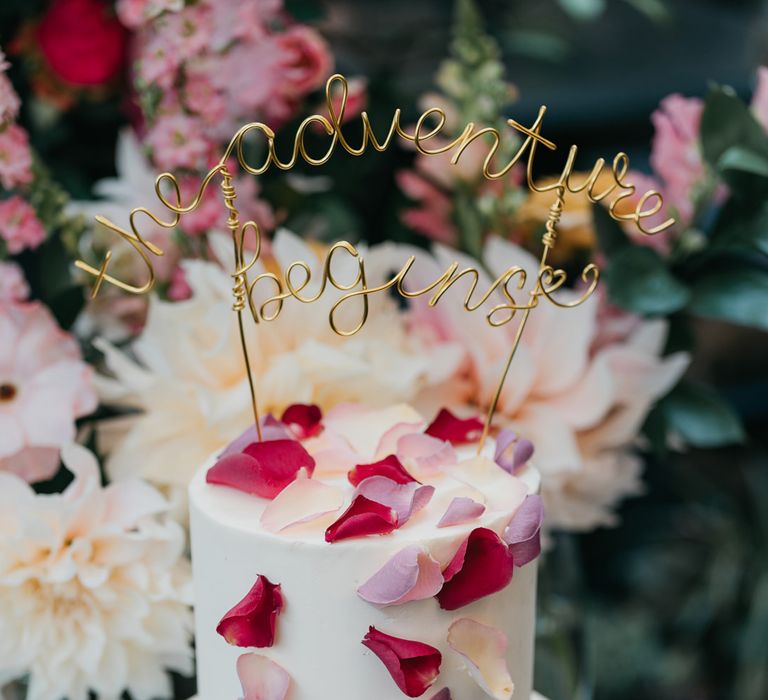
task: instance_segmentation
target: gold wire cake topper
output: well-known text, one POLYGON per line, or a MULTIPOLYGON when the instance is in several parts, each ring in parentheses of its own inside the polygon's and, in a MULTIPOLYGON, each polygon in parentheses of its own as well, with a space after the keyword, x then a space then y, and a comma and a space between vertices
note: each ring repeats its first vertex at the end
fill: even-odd
POLYGON ((337 73, 329 78, 326 85, 327 116, 313 114, 302 121, 295 134, 291 156, 287 161, 281 161, 276 151, 276 135, 268 125, 258 122, 247 124, 234 135, 220 161, 204 177, 192 201, 183 205, 178 180, 171 172, 157 176, 155 194, 172 216, 165 221, 143 206, 130 211, 130 231, 99 215, 95 220, 130 243, 146 264, 147 282, 139 286, 127 283, 107 273, 113 251, 108 250, 98 268, 78 259, 74 265, 96 278, 92 291, 94 298, 105 281, 133 294, 149 293, 156 279, 151 256, 162 256, 164 251, 143 237, 137 226, 137 216, 144 215, 157 225, 170 230, 178 225, 182 216, 196 209, 216 176, 228 215, 227 226, 232 236, 234 254, 233 297, 256 428, 262 440, 257 394, 244 327, 244 313, 247 308, 256 324, 276 319, 289 297, 308 304, 319 300, 329 285, 343 293, 330 309, 329 322, 333 331, 342 336, 352 336, 364 326, 369 314, 369 295, 393 290, 406 299, 429 295, 428 305, 433 308, 453 285, 465 276, 471 279, 462 304, 467 311, 476 311, 496 293, 497 304, 486 313, 486 322, 495 327, 508 324, 521 312, 508 357, 489 407, 478 452, 482 449, 490 430, 507 375, 520 343, 529 315, 542 298, 560 307, 576 307, 585 301, 597 287, 600 269, 592 263, 583 268, 580 278, 585 286, 580 298, 566 302, 557 298, 556 293, 567 281, 566 271, 552 267, 546 260, 557 239, 557 226, 563 211, 566 192, 584 193, 592 203, 600 203, 612 196, 607 208, 614 221, 633 222, 643 234, 654 235, 672 226, 673 218, 651 228, 644 228, 643 221, 658 214, 664 204, 660 192, 653 190, 643 193, 628 212, 618 213, 617 206, 635 195, 635 186, 625 181, 630 159, 622 151, 615 156, 610 167, 611 183, 597 192, 607 162, 600 157, 581 183, 572 182, 578 147, 572 145, 559 177, 545 186, 535 183, 534 162, 538 145, 554 151, 557 146, 540 134, 546 109, 543 105, 529 128, 510 118, 506 123, 523 138, 509 162, 493 171, 501 140, 499 130, 469 122, 460 135, 431 149, 425 143, 440 135, 447 121, 444 110, 432 107, 423 112, 410 133, 401 126, 401 109, 395 110, 385 138, 378 140, 366 111, 361 113, 362 137, 359 147, 351 145, 342 131, 349 89, 346 79, 337 73), (334 243, 326 254, 319 289, 312 295, 303 296, 313 275, 309 263, 299 260, 288 265, 281 276, 271 272, 261 272, 249 280, 249 274, 261 256, 261 231, 255 221, 240 222, 232 173, 228 164, 234 156, 244 172, 257 176, 274 167, 290 171, 300 159, 313 167, 325 164, 339 147, 352 156, 361 156, 370 148, 382 153, 396 137, 411 143, 420 155, 452 153, 450 163, 455 166, 468 146, 479 138, 490 144, 482 169, 485 178, 493 180, 505 177, 527 152, 526 181, 531 192, 554 193, 542 239, 542 250, 534 286, 523 303, 516 302, 510 286, 522 291, 527 279, 527 271, 516 265, 507 269, 475 300, 475 293, 481 275, 477 268, 451 263, 437 279, 418 290, 407 289, 404 282, 416 259, 411 255, 388 281, 374 287, 368 287, 364 258, 356 247, 345 240, 334 243), (308 152, 304 138, 307 128, 319 126, 330 139, 327 150, 316 157, 308 152), (339 280, 333 272, 333 259, 343 253, 356 261, 357 272, 352 282, 339 280), (339 309, 357 298, 361 305, 359 322, 348 328, 340 328, 336 321, 339 309), (266 155, 260 164, 248 163, 245 151, 246 138, 259 135, 266 141, 266 155), (260 304, 253 300, 254 288, 265 279, 274 285, 275 293, 260 304), (253 252, 246 251, 246 237, 251 233, 253 252))

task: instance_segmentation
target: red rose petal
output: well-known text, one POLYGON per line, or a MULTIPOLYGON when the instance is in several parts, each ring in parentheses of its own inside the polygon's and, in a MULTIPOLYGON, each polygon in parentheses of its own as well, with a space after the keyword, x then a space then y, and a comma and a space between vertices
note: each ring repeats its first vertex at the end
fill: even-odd
POLYGON ((361 643, 371 650, 382 662, 401 691, 409 697, 419 697, 429 689, 438 677, 442 656, 439 650, 421 642, 403 639, 391 636, 377 630, 372 625, 361 643))
POLYGON ((325 535, 326 541, 331 543, 339 540, 370 535, 379 535, 388 534, 394 531, 398 524, 397 512, 391 508, 369 499, 361 495, 357 495, 347 510, 331 525, 327 529, 325 535))
POLYGON ((425 433, 436 438, 458 444, 473 442, 480 438, 484 425, 482 421, 478 418, 461 419, 457 417, 447 409, 443 408, 427 428, 425 433))
POLYGON ((285 409, 281 418, 281 422, 290 428, 297 438, 301 440, 318 435, 323 430, 322 417, 322 412, 319 406, 312 404, 294 404, 285 409))
POLYGON ((273 584, 265 576, 259 575, 250 591, 241 601, 225 614, 215 630, 230 644, 239 647, 271 647, 274 642, 276 620, 283 607, 283 598, 280 585, 273 584))
POLYGON ((316 463, 299 442, 292 440, 275 440, 252 443, 246 447, 243 453, 230 454, 222 458, 207 472, 206 479, 207 483, 227 486, 251 494, 272 499, 297 477, 298 472, 303 469, 311 476, 316 463))
POLYGON ((513 557, 507 544, 494 532, 486 528, 475 528, 461 545, 451 561, 443 572, 445 582, 442 589, 436 596, 441 608, 448 610, 455 610, 479 599, 503 589, 511 580, 514 568, 513 557))
POLYGON ((409 474, 400 461, 395 455, 390 455, 377 462, 368 464, 357 464, 348 474, 348 479, 353 486, 358 486, 361 481, 373 476, 383 476, 399 484, 405 484, 418 481, 409 474))

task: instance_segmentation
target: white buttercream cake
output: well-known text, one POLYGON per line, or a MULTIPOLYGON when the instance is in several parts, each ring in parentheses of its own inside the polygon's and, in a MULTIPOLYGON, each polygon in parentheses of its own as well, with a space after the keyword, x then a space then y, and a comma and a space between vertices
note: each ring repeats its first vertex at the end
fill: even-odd
POLYGON ((298 406, 288 410, 281 421, 266 420, 262 443, 251 430, 200 469, 189 488, 195 594, 198 700, 363 700, 397 700, 408 697, 462 700, 509 699, 530 700, 532 687, 536 575, 540 513, 538 473, 528 463, 531 447, 508 433, 487 441, 481 456, 476 456, 480 421, 458 420, 444 410, 431 425, 407 405, 375 410, 358 406, 340 406, 323 416, 316 407, 298 406))

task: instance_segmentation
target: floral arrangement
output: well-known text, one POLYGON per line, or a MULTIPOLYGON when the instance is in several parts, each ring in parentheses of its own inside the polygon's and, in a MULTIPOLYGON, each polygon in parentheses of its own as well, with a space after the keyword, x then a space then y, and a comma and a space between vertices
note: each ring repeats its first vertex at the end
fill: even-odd
MULTIPOLYGON (((232 0, 51 0, 40 15, 26 13, 0 53, 0 646, 0 683, 19 681, 31 700, 55 697, 186 697, 167 673, 192 674, 185 490, 194 472, 211 454, 238 439, 251 423, 247 382, 230 317, 231 281, 221 262, 230 253, 223 229, 225 216, 214 196, 171 232, 158 228, 147 235, 167 251, 149 301, 110 292, 93 301, 71 262, 85 250, 116 248, 112 265, 123 280, 139 279, 136 257, 92 221, 96 213, 124 222, 131 207, 153 200, 155 174, 165 168, 180 174, 185 198, 240 124, 260 119, 278 131, 300 118, 335 65, 330 48, 317 29, 294 18, 280 0, 241 4, 232 0), (93 187, 57 185, 66 179, 43 135, 54 125, 67 135, 71 116, 103 105, 116 155, 93 187)), ((685 448, 714 449, 744 440, 743 420, 712 384, 685 376, 697 348, 692 330, 702 317, 768 330, 768 273, 764 199, 768 174, 768 69, 762 68, 750 104, 720 86, 703 99, 671 95, 651 117, 655 130, 648 174, 634 173, 665 193, 667 215, 678 221, 670 234, 642 240, 576 195, 569 195, 569 216, 561 220, 557 264, 569 270, 594 259, 607 271, 601 293, 577 310, 538 309, 499 404, 499 426, 535 443, 548 535, 617 525, 623 499, 642 493, 644 465, 685 448)), ((409 403, 431 416, 444 406, 460 415, 484 413, 511 336, 453 312, 449 303, 427 313, 417 302, 405 308, 382 296, 364 330, 350 342, 329 331, 321 309, 294 305, 268 332, 258 327, 247 341, 259 350, 255 374, 264 407, 307 440, 314 427, 284 414, 292 404, 316 405, 321 416, 348 402, 409 403)), ((470 147, 458 168, 417 156, 392 175, 402 193, 401 221, 408 236, 367 248, 371 267, 385 271, 417 247, 426 272, 456 258, 485 268, 491 277, 512 265, 530 268, 547 212, 544 201, 520 188, 521 173, 489 185, 470 147)), ((341 221, 355 229, 355 219, 341 211, 324 175, 275 173, 260 179, 238 177, 238 208, 270 234, 262 271, 302 258, 318 267, 325 251, 322 233, 341 221), (290 231, 321 231, 316 240, 290 231)), ((469 121, 497 124, 517 90, 506 82, 499 47, 485 32, 473 3, 460 0, 450 53, 425 101, 445 108, 449 130, 469 121)), ((384 661, 415 652, 413 643, 372 628, 364 643, 384 661)), ((245 655, 237 667, 244 681, 270 673, 278 693, 285 676, 260 655, 245 655)), ((355 489, 376 476, 409 474, 407 454, 350 478, 355 489)), ((279 619, 279 585, 260 578, 257 593, 271 599, 265 629, 279 619)), ((366 105, 366 81, 354 80, 347 117, 366 105)), ((331 541, 359 527, 354 509, 331 528, 331 541)), ((445 513, 448 522, 476 511, 479 505, 463 502, 445 513)), ((381 582, 373 572, 361 595, 380 600, 381 582)), ((730 600, 758 601, 760 588, 744 583, 745 591, 730 600)), ((396 685, 414 690, 409 679, 385 661, 396 685)), ((454 632, 456 648, 479 631, 459 626, 454 632)), ((377 526, 398 527, 387 507, 377 526)), ((304 489, 295 471, 283 486, 304 489)), ((285 524, 285 514, 275 508, 274 528, 285 524)), ((420 648, 426 663, 436 666, 432 652, 420 648)))

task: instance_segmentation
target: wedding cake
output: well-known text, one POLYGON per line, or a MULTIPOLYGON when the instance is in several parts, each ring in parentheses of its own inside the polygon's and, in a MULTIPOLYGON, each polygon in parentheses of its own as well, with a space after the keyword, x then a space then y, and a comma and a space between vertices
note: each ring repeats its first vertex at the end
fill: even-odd
POLYGON ((431 422, 404 404, 377 409, 354 405, 340 405, 323 415, 317 406, 294 405, 279 420, 269 417, 248 431, 200 468, 189 489, 196 610, 196 640, 199 700, 398 700, 407 696, 443 700, 530 699, 532 684, 536 569, 542 513, 537 472, 529 464, 533 446, 506 430, 489 439, 477 455, 483 424, 478 418, 460 419, 443 408, 431 422))

